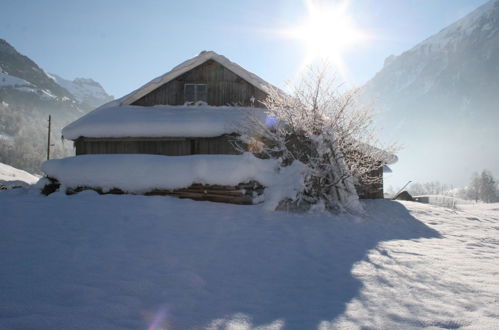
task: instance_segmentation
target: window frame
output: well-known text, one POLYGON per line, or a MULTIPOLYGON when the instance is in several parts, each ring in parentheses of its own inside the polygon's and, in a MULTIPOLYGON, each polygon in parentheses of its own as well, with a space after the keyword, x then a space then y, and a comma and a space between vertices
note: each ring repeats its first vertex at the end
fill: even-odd
POLYGON ((206 102, 207 104, 208 98, 208 84, 206 83, 185 83, 184 86, 184 103, 190 102, 195 103, 200 102, 198 101, 206 102), (193 86, 194 88, 194 100, 187 100, 186 94, 188 86, 193 86), (198 87, 199 87, 204 85, 205 89, 205 99, 200 99, 199 96, 199 92, 198 87))

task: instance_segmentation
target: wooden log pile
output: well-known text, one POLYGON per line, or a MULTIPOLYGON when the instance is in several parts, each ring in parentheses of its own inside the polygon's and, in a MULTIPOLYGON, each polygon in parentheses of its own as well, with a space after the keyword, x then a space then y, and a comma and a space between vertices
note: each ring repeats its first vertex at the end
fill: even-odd
POLYGON ((203 201, 208 201, 248 205, 253 204, 255 198, 263 193, 264 187, 255 181, 245 183, 241 183, 235 186, 210 185, 194 184, 186 188, 171 190, 154 190, 145 194, 146 195, 170 195, 182 198, 186 198, 203 201))
MULTIPOLYGON (((209 201, 227 203, 249 205, 254 204, 257 197, 263 194, 265 188, 256 181, 249 181, 251 182, 241 183, 235 186, 219 185, 211 185, 196 183, 186 188, 170 190, 160 189, 154 189, 143 194, 147 196, 174 196, 180 198, 185 198, 202 201, 209 201)), ((128 192, 115 188, 105 191, 98 187, 88 187, 84 186, 75 188, 67 188, 65 193, 69 195, 76 194, 85 190, 93 190, 101 194, 127 194, 128 192)), ((54 192, 59 189, 60 184, 54 179, 50 178, 50 183, 41 192, 46 195, 54 192)))

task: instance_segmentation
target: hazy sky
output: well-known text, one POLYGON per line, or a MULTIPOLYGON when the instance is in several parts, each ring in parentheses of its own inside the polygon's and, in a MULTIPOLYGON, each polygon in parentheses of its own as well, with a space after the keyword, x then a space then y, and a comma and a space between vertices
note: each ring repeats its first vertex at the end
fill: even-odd
MULTIPOLYGON (((203 1, 199 0, 171 1, 166 0, 118 1, 95 0, 77 1, 61 0, 45 1, 1 0, 0 38, 6 39, 22 53, 30 57, 46 70, 66 78, 90 77, 100 82, 110 94, 120 97, 203 50, 213 50, 224 55, 270 82, 280 87, 297 72, 305 56, 303 44, 295 40, 283 39, 274 31, 299 25, 306 17, 306 6, 302 0, 203 1)), ((348 73, 347 80, 360 85, 381 69, 384 59, 391 54, 399 54, 443 28, 485 2, 485 0, 352 0, 349 12, 358 27, 375 37, 351 49, 345 56, 348 73)))

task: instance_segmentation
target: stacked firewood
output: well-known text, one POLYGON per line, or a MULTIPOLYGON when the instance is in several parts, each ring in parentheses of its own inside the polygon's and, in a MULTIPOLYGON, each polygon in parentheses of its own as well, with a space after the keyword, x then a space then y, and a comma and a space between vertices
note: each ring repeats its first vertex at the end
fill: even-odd
POLYGON ((257 182, 251 181, 252 182, 242 183, 236 186, 214 185, 194 184, 186 188, 171 190, 154 190, 145 194, 146 195, 172 195, 181 198, 187 198, 195 200, 209 201, 218 202, 238 204, 254 204, 258 196, 262 195, 264 187, 257 182))
MULTIPOLYGON (((257 203, 261 199, 264 189, 262 185, 255 181, 250 181, 245 183, 241 183, 235 186, 223 185, 212 185, 196 183, 186 188, 169 190, 163 189, 154 189, 143 194, 150 196, 158 195, 163 196, 175 196, 179 198, 185 198, 202 201, 208 201, 237 204, 244 204, 248 205, 257 203)), ((127 194, 130 193, 119 188, 115 188, 108 190, 103 190, 98 187, 85 187, 67 188, 65 193, 69 195, 75 194, 85 190, 93 190, 101 194, 127 194)), ((56 179, 49 178, 49 182, 42 191, 43 194, 48 195, 56 191, 60 188, 60 184, 56 179)))

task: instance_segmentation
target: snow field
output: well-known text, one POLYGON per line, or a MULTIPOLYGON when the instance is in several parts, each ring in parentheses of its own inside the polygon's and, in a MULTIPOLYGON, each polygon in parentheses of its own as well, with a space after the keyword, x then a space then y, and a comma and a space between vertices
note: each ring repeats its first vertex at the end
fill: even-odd
POLYGON ((499 329, 499 204, 474 204, 459 205, 457 210, 409 202, 401 202, 410 210, 410 214, 437 231, 442 235, 441 239, 425 239, 383 242, 367 254, 366 259, 353 267, 352 274, 365 284, 359 295, 348 304, 345 314, 329 325, 340 329, 361 328, 393 328, 416 329, 422 328, 451 329, 459 328, 470 329, 499 329))
POLYGON ((0 88, 3 87, 28 87, 33 85, 31 84, 25 80, 5 73, 0 73, 0 88))
POLYGON ((362 218, 348 215, 334 216, 323 213, 295 214, 266 211, 262 205, 244 206, 192 201, 160 196, 102 195, 89 191, 70 196, 58 192, 45 197, 34 188, 0 191, 0 227, 0 329, 358 329, 362 328, 399 329, 440 328, 497 329, 499 324, 499 204, 468 204, 454 210, 418 203, 375 200, 362 202, 368 216, 362 218))
POLYGON ((363 283, 352 275, 351 268, 382 241, 395 239, 402 240, 439 236, 436 232, 410 216, 400 203, 385 201, 368 202, 365 206, 371 217, 365 219, 345 215, 336 217, 320 213, 301 215, 267 211, 261 206, 239 206, 162 197, 102 195, 88 191, 70 197, 58 192, 44 198, 33 190, 19 189, 0 193, 0 203, 3 207, 1 220, 0 246, 0 329, 143 329, 155 324, 151 329, 233 328, 292 329, 312 329, 343 314, 347 303, 359 295, 363 283))

